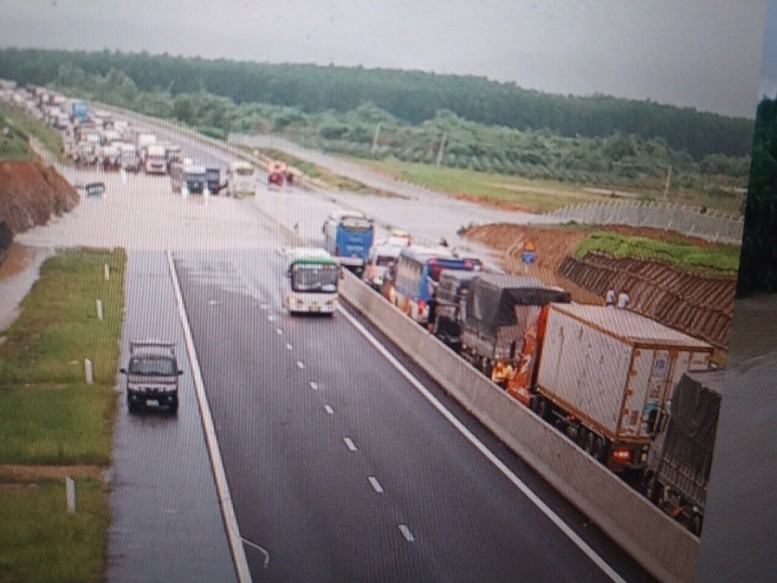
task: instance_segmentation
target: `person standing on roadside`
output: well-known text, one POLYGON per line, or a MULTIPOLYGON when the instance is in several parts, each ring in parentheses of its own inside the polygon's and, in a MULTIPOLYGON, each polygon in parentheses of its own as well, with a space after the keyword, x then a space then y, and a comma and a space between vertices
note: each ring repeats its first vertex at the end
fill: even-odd
POLYGON ((622 290, 618 295, 617 303, 616 307, 619 309, 626 309, 630 302, 630 298, 626 290, 622 290))
POLYGON ((614 307, 616 300, 616 293, 615 289, 610 288, 606 293, 605 300, 605 307, 614 307))

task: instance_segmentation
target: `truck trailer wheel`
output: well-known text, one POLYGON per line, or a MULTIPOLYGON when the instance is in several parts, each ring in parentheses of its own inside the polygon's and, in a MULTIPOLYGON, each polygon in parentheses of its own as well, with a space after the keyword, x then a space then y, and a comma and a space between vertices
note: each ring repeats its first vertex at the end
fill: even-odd
POLYGON ((550 402, 547 399, 541 398, 538 404, 538 414, 542 419, 546 421, 550 421, 552 417, 552 407, 550 402))
POLYGON ((129 393, 127 393, 126 400, 129 413, 134 413, 138 411, 141 406, 141 402, 129 393))
POLYGON ((602 463, 606 463, 609 450, 609 445, 608 440, 600 436, 596 436, 594 443, 594 452, 592 452, 593 457, 602 463))
POLYGON ((699 513, 694 513, 691 518, 689 527, 692 533, 696 535, 696 536, 700 536, 702 528, 703 517, 699 513))
POLYGON ((653 504, 658 504, 660 496, 660 485, 656 475, 652 474, 647 481, 645 488, 645 495, 653 504))

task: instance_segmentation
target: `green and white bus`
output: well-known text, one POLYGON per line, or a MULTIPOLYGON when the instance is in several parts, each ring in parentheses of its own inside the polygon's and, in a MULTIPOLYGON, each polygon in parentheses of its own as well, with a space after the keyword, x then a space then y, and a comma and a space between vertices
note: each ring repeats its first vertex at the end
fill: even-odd
POLYGON ((319 248, 304 247, 292 249, 289 253, 289 261, 285 276, 284 297, 285 304, 291 313, 320 313, 333 315, 338 305, 339 268, 336 260, 326 251, 319 248))

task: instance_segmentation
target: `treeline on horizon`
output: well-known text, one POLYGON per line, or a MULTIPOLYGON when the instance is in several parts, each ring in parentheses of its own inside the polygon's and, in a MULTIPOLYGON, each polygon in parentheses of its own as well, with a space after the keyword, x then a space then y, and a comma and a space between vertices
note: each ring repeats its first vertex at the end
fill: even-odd
POLYGON ((697 162, 708 155, 748 156, 752 145, 753 121, 651 102, 621 99, 603 95, 585 97, 556 95, 523 89, 514 83, 502 83, 475 76, 441 75, 417 71, 295 64, 275 64, 229 60, 102 51, 98 52, 5 48, 0 50, 0 76, 23 84, 46 85, 56 82, 63 65, 90 75, 106 76, 113 70, 127 76, 141 92, 164 92, 174 96, 202 92, 231 99, 236 104, 261 103, 295 108, 309 115, 329 111, 348 112, 367 102, 410 124, 419 124, 432 119, 441 111, 448 111, 465 120, 491 126, 500 126, 525 131, 547 130, 562 137, 608 137, 615 133, 640 136, 644 140, 663 139, 672 150, 688 152, 697 162))

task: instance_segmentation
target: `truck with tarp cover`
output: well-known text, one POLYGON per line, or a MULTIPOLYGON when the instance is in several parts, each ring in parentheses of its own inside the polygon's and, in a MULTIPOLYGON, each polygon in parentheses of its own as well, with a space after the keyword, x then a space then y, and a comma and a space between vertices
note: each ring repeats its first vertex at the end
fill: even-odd
POLYGON ((462 356, 498 384, 506 383, 523 343, 525 331, 541 308, 553 302, 566 303, 571 302, 571 293, 559 287, 548 286, 536 278, 523 275, 482 272, 470 280, 459 318, 461 325, 461 343, 460 352, 462 356))
POLYGON ((669 514, 682 522, 697 536, 701 533, 714 448, 721 400, 724 388, 725 369, 702 372, 684 373, 659 419, 659 432, 649 451, 644 480, 646 496, 653 502, 669 514))

